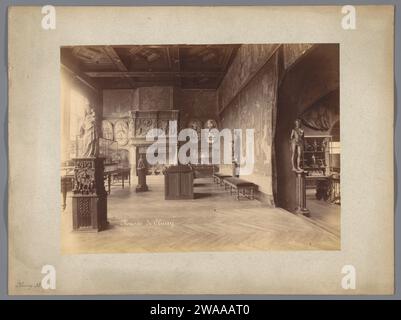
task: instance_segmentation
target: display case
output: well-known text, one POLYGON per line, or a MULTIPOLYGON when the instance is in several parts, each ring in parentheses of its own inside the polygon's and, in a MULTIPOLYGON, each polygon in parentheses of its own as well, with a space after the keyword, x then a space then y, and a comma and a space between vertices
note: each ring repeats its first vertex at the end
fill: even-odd
POLYGON ((331 172, 330 153, 331 136, 327 135, 315 135, 311 136, 305 136, 304 139, 303 164, 303 169, 307 172, 305 177, 306 179, 306 189, 316 189, 316 197, 319 198, 326 199, 329 188, 329 177, 331 172))
POLYGON ((330 153, 329 148, 331 140, 331 136, 323 135, 317 136, 305 136, 304 142, 305 140, 303 155, 303 168, 307 173, 306 177, 327 177, 330 173, 330 153))

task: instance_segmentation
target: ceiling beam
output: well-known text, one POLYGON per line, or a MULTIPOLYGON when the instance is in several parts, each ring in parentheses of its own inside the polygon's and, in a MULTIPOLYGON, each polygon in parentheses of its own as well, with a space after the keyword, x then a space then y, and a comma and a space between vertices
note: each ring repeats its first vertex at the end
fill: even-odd
POLYGON ((196 72, 176 72, 172 71, 164 72, 159 72, 125 71, 121 71, 103 72, 97 71, 95 72, 85 72, 86 75, 93 78, 117 78, 122 77, 120 78, 127 77, 174 77, 178 76, 187 77, 203 77, 201 76, 210 77, 218 77, 225 73, 223 72, 200 72, 202 71, 196 72))
POLYGON ((223 59, 223 69, 224 71, 220 77, 218 81, 218 87, 219 87, 223 80, 228 70, 238 51, 239 47, 238 45, 237 47, 233 47, 229 49, 227 49, 226 53, 223 59))
POLYGON ((182 84, 182 80, 180 72, 180 64, 179 47, 167 47, 167 57, 169 62, 169 66, 171 71, 177 73, 174 75, 175 79, 175 86, 180 88, 182 84))
POLYGON ((144 47, 139 45, 137 46, 132 46, 124 49, 129 49, 129 52, 131 56, 133 56, 140 52, 143 48, 144 47))
POLYGON ((62 49, 60 53, 60 62, 62 69, 63 69, 70 73, 75 78, 89 87, 98 93, 99 88, 98 86, 94 81, 94 80, 81 71, 82 67, 81 69, 79 62, 72 56, 70 52, 66 52, 68 51, 62 49))
POLYGON ((230 59, 234 50, 234 48, 231 48, 227 49, 223 59, 222 66, 223 64, 223 70, 225 70, 226 71, 228 67, 229 61, 230 63, 230 59))
MULTIPOLYGON (((103 49, 106 54, 117 68, 119 70, 123 72, 127 72, 128 70, 127 68, 122 61, 122 60, 112 46, 104 46, 103 49)), ((130 85, 133 89, 134 88, 134 84, 130 78, 128 77, 124 77, 130 85)))
POLYGON ((121 71, 128 71, 127 67, 124 64, 121 59, 116 52, 111 46, 104 46, 103 49, 107 55, 112 61, 115 66, 121 71))
MULTIPOLYGON (((169 83, 149 82, 139 82, 135 87, 135 88, 144 87, 174 87, 177 85, 174 83, 169 83)), ((190 90, 188 89, 197 90, 217 90, 216 86, 210 84, 204 85, 187 85, 183 84, 180 88, 190 90)), ((133 89, 129 86, 118 86, 107 84, 106 84, 101 87, 102 90, 124 89, 133 89)))
MULTIPOLYGON (((232 44, 208 44, 210 45, 202 44, 178 44, 158 45, 143 44, 141 45, 121 45, 115 44, 117 45, 112 45, 114 49, 115 48, 122 48, 129 49, 133 47, 150 48, 162 48, 171 47, 169 48, 178 47, 187 48, 198 47, 202 47, 221 48, 225 48, 233 46, 232 44)), ((64 46, 67 47, 74 47, 72 46, 64 46)), ((234 45, 237 46, 241 46, 239 45, 234 45)))
MULTIPOLYGON (((176 83, 172 80, 170 81, 161 81, 163 82, 155 81, 146 81, 134 82, 136 88, 137 87, 143 87, 162 86, 174 86, 175 84, 176 83)), ((116 88, 114 84, 106 82, 107 83, 102 84, 102 89, 114 89, 116 88)))
POLYGON ((181 69, 180 64, 180 59, 179 48, 177 47, 170 47, 172 48, 168 48, 169 57, 171 62, 171 70, 174 72, 180 72, 181 69))

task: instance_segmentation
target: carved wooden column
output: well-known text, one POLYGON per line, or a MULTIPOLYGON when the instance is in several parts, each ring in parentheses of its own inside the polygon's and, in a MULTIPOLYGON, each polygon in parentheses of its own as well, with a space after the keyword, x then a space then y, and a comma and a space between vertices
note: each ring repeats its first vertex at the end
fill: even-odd
POLYGON ((94 157, 90 158, 74 158, 74 181, 72 193, 73 230, 78 231, 100 231, 106 229, 107 225, 107 194, 104 185, 104 158, 94 157))
POLYGON ((305 173, 304 171, 302 172, 295 172, 296 176, 296 192, 297 208, 295 209, 295 213, 298 214, 302 214, 306 216, 309 216, 310 212, 306 207, 306 200, 305 179, 305 173))

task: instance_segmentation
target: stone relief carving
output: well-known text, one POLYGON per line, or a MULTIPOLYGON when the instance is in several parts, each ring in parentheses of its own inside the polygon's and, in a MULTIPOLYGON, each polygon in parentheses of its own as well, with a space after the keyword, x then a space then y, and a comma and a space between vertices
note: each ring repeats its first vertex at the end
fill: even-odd
POLYGON ((205 128, 208 129, 212 129, 217 128, 217 124, 216 120, 212 119, 208 119, 205 123, 205 128))
POLYGON ((153 119, 137 119, 137 125, 136 132, 136 136, 143 137, 145 137, 147 133, 150 129, 155 128, 154 121, 153 119))
POLYGON ((120 120, 115 123, 114 134, 115 132, 115 139, 119 144, 119 145, 123 146, 127 145, 128 141, 128 126, 127 121, 123 120, 120 120))
POLYGON ((103 138, 111 140, 115 139, 114 138, 113 129, 113 125, 110 121, 106 120, 103 120, 102 123, 102 134, 103 138))
POLYGON ((217 129, 217 122, 213 119, 208 119, 205 123, 205 129, 209 129, 208 136, 208 141, 209 143, 213 143, 215 142, 217 137, 214 132, 213 132, 209 130, 216 129, 217 129))
POLYGON ((128 124, 128 138, 130 139, 135 137, 135 121, 130 117, 128 124))
POLYGON ((159 119, 158 124, 158 128, 162 130, 163 130, 163 131, 167 136, 168 132, 168 120, 163 119, 159 119))
POLYGON ((198 136, 198 139, 200 139, 201 135, 201 131, 203 126, 201 121, 197 119, 192 119, 194 120, 190 120, 188 124, 188 128, 190 128, 196 131, 198 136))
MULTIPOLYGON (((149 130, 156 128, 162 129, 167 136, 169 133, 169 121, 178 121, 178 110, 160 111, 132 111, 132 109, 127 117, 116 120, 103 120, 102 126, 105 133, 104 137, 109 136, 108 132, 113 131, 113 139, 119 143, 119 146, 126 146, 130 140, 137 138, 145 138, 149 130)), ((199 128, 202 128, 202 123, 198 124, 199 128)), ((172 132, 173 136, 177 132, 172 132)), ((135 141, 131 141, 132 144, 135 141)))
POLYGON ((86 160, 82 159, 77 161, 76 166, 74 170, 74 175, 73 194, 81 194, 85 195, 94 194, 96 190, 95 187, 95 170, 94 165, 92 160, 86 160))

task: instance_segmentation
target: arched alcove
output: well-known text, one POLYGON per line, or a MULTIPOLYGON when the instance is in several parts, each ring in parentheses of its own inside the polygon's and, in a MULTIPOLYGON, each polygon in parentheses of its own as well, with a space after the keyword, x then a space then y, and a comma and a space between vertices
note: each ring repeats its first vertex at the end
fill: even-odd
POLYGON ((290 134, 293 127, 295 119, 302 117, 306 135, 310 130, 324 134, 328 134, 332 124, 338 121, 339 117, 339 47, 336 43, 317 46, 297 62, 295 66, 285 73, 278 91, 278 97, 276 127, 274 142, 275 158, 275 172, 274 195, 276 205, 294 213, 296 206, 295 175, 291 168, 290 134), (327 117, 320 120, 319 117, 327 117))

